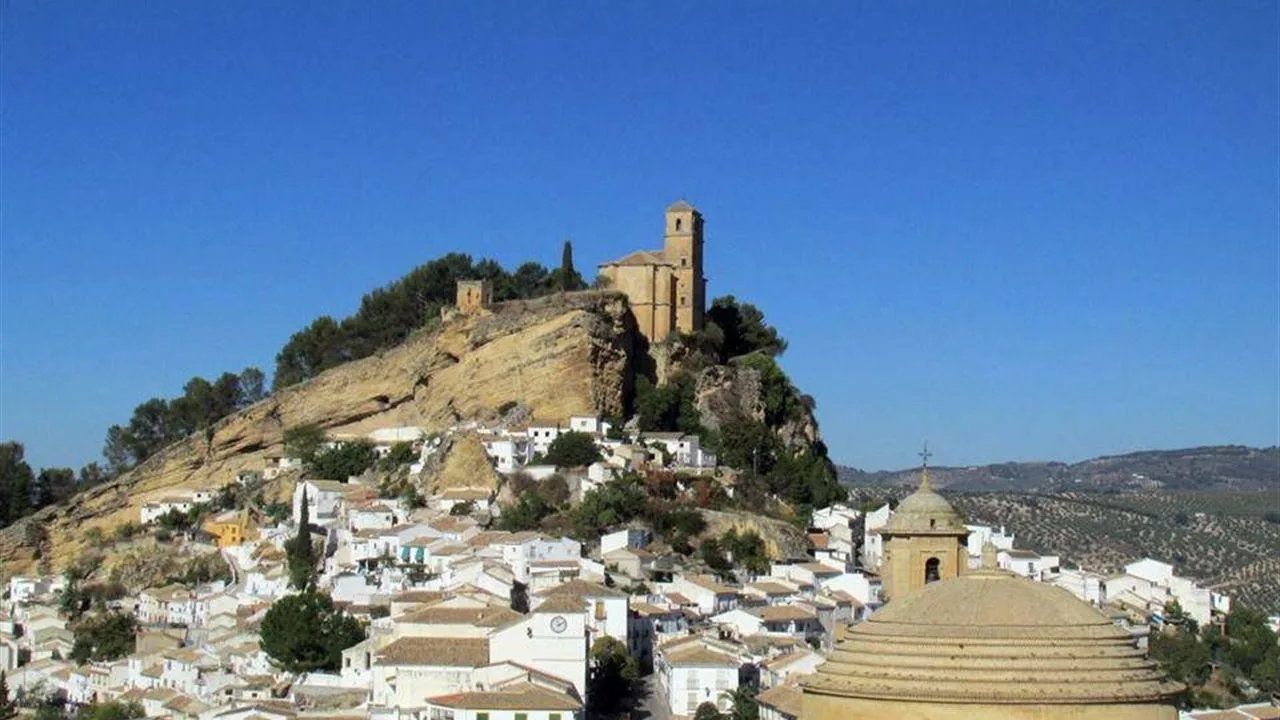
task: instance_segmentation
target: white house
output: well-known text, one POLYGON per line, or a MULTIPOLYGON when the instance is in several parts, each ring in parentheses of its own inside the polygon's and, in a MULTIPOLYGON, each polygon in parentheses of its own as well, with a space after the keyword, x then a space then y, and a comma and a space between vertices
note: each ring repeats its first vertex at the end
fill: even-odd
POLYGON ((593 642, 601 636, 613 637, 624 644, 628 644, 628 595, 621 591, 583 580, 574 580, 560 585, 536 592, 531 602, 535 611, 552 598, 570 598, 576 601, 586 613, 586 624, 589 638, 593 642))
POLYGON ((722 712, 729 709, 728 695, 738 688, 741 662, 723 647, 702 639, 694 637, 689 639, 673 641, 656 649, 655 672, 668 706, 666 710, 672 715, 692 717, 702 702, 714 703, 722 712))
POLYGON ((533 449, 534 453, 545 455, 554 441, 560 434, 560 428, 556 425, 530 424, 527 428, 528 439, 533 449))
POLYGON ((206 491, 182 490, 147 501, 140 507, 140 523, 146 526, 155 522, 161 517, 171 512, 188 513, 195 504, 209 504, 213 499, 213 493, 206 491))
POLYGON ((969 532, 967 540, 967 551, 969 558, 969 568, 974 569, 981 567, 982 550, 989 541, 997 550, 1014 550, 1014 534, 1006 532, 1005 526, 996 527, 983 525, 965 525, 969 532))
POLYGON ((728 611, 736 605, 737 591, 718 582, 709 576, 683 573, 676 576, 668 586, 670 591, 684 596, 697 606, 701 613, 708 616, 728 611))
POLYGON ((1057 577, 1053 579, 1053 584, 1069 591, 1078 598, 1095 606, 1100 606, 1106 601, 1104 590, 1106 577, 1100 574, 1086 571, 1081 569, 1061 569, 1057 577))
POLYGON ((338 520, 342 507, 342 500, 347 489, 347 483, 325 480, 307 479, 297 482, 293 493, 291 517, 295 525, 301 522, 301 512, 304 496, 308 507, 309 520, 312 524, 321 525, 338 520))
POLYGON ((610 422, 595 416, 571 416, 569 419, 569 429, 575 432, 604 435, 609 433, 613 426, 610 422))
POLYGON ((715 455, 701 448, 698 436, 677 432, 650 432, 643 435, 641 439, 648 444, 656 444, 666 451, 671 457, 676 467, 695 468, 713 468, 717 465, 715 455))
POLYGON ((998 551, 997 562, 999 568, 1027 578, 1042 582, 1052 582, 1059 570, 1060 560, 1057 555, 1045 555, 1029 550, 1010 549, 998 551))
POLYGON ((648 534, 644 529, 630 528, 616 531, 601 536, 600 541, 602 555, 624 548, 644 548, 648 543, 648 534))
POLYGON ((650 670, 653 666, 654 648, 674 639, 688 635, 689 626, 688 619, 680 608, 655 604, 631 598, 629 611, 628 643, 632 657, 636 657, 643 670, 650 670))
POLYGON ((883 541, 879 531, 887 525, 892 513, 891 506, 887 503, 876 510, 867 513, 864 517, 863 555, 863 566, 875 571, 879 571, 883 557, 883 541))
POLYGON ((507 436, 490 437, 486 436, 481 440, 487 455, 493 460, 496 471, 503 473, 512 473, 517 471, 527 464, 532 455, 532 446, 528 440, 507 436))

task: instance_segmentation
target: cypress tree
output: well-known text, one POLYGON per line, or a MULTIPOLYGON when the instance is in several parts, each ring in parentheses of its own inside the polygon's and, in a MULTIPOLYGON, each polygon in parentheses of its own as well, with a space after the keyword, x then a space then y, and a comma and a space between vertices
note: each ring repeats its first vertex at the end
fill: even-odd
POLYGON ((561 291, 568 291, 572 289, 572 280, 575 275, 573 263, 572 250, 571 242, 566 239, 563 246, 562 253, 562 259, 560 271, 560 286, 561 291))
POLYGON ((312 583, 315 563, 309 529, 309 505, 305 487, 303 491, 301 509, 297 533, 288 551, 288 563, 291 583, 293 587, 304 592, 312 583))

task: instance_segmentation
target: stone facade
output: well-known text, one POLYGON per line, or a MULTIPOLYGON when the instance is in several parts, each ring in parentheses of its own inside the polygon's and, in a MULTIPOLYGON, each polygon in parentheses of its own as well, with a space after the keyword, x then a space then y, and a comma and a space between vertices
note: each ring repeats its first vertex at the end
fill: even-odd
POLYGON ((665 212, 664 247, 659 251, 638 251, 600 266, 600 274, 608 279, 611 288, 626 294, 640 331, 651 343, 660 342, 673 332, 692 333, 702 329, 705 309, 705 278, 703 274, 703 217, 693 206, 682 200, 670 206, 665 212))
POLYGON ((884 544, 882 569, 883 577, 883 595, 886 600, 899 598, 932 582, 959 577, 967 568, 967 537, 969 532, 962 519, 945 499, 931 489, 926 476, 918 491, 904 499, 885 528, 880 531, 884 544))
POLYGON ((997 571, 994 545, 984 547, 982 568, 967 571, 966 529, 951 504, 929 488, 926 474, 919 490, 904 500, 884 530, 886 559, 883 582, 891 601, 864 622, 846 628, 822 665, 803 681, 802 720, 899 720, 970 720, 1176 720, 1184 686, 1173 681, 1136 646, 1129 631, 1116 627, 1109 617, 1058 588, 997 571))
POLYGON ((456 307, 463 313, 472 313, 489 307, 492 303, 493 292, 492 287, 492 282, 488 280, 458 280, 457 287, 456 307))

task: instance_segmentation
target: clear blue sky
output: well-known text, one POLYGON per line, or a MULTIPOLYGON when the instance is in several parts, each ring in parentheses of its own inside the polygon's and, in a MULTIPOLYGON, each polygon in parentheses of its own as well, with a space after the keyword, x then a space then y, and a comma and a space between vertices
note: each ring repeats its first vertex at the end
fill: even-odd
POLYGON ((822 429, 836 460, 866 468, 909 467, 927 437, 940 465, 1041 458, 1077 459, 1108 452, 1216 443, 1275 444, 1280 430, 1280 51, 1276 2, 529 2, 57 2, 10 0, 1 4, 0 71, 0 437, 24 441, 34 465, 79 464, 98 457, 105 429, 147 397, 176 395, 187 378, 255 364, 268 371, 286 338, 318 315, 351 313, 363 293, 446 251, 555 264, 567 236, 581 268, 660 242, 662 208, 683 195, 706 213, 709 293, 734 294, 760 305, 792 344, 782 362, 800 387, 817 398, 822 429))

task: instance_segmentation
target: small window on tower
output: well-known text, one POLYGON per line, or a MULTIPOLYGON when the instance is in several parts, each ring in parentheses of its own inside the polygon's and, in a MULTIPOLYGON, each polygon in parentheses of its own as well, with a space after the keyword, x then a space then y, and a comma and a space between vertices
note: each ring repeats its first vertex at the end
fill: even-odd
POLYGON ((687 266, 688 262, 688 258, 686 256, 682 256, 681 259, 681 265, 683 266, 687 266))
POLYGON ((682 219, 677 218, 675 222, 675 230, 679 232, 682 228, 682 219))

